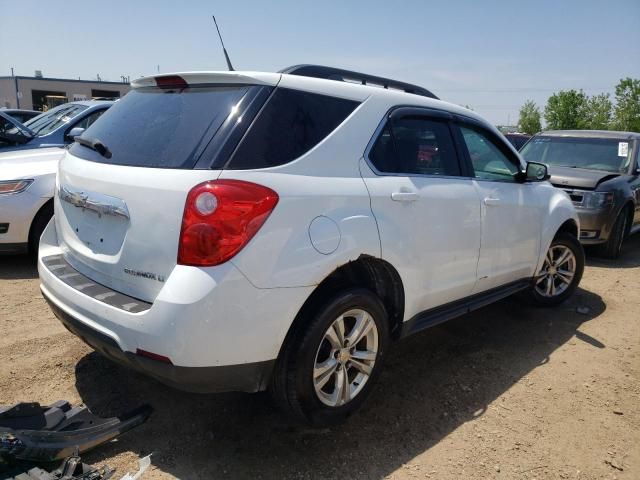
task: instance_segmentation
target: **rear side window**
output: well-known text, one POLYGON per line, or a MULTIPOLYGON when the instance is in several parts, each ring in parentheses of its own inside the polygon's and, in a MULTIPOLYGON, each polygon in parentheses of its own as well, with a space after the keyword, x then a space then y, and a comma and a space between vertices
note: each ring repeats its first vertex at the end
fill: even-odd
POLYGON ((369 155, 371 161, 378 171, 385 173, 405 174, 457 176, 461 174, 456 152, 450 130, 447 122, 419 117, 403 117, 389 122, 381 133, 369 155))
POLYGON ((303 155, 323 140, 354 111, 359 102, 317 94, 282 88, 277 88, 252 125, 235 152, 226 168, 233 169, 252 169, 270 167, 286 164, 303 155))
POLYGON ((193 168, 197 155, 225 120, 234 112, 234 108, 250 88, 260 88, 247 86, 200 86, 180 89, 141 88, 133 90, 115 104, 82 134, 82 138, 98 140, 113 153, 109 159, 77 142, 70 148, 73 154, 85 159, 108 164, 161 168, 193 168))

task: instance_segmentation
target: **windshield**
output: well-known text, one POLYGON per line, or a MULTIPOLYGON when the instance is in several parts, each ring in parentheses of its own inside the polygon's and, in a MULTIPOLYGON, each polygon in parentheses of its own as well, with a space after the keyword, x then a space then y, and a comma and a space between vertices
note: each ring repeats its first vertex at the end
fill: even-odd
POLYGON ((565 137, 538 136, 533 138, 520 152, 522 157, 527 161, 532 161, 544 163, 548 165, 555 166, 589 169, 616 172, 626 171, 629 165, 632 148, 630 141, 614 139, 565 137))
POLYGON ((64 104, 50 110, 24 123, 24 125, 33 131, 36 136, 43 136, 52 132, 61 126, 65 125, 89 107, 79 104, 64 104))
POLYGON ((76 142, 71 148, 72 153, 84 159, 103 163, 156 168, 192 168, 199 146, 212 139, 206 132, 215 133, 225 120, 235 112, 236 105, 251 87, 245 86, 206 86, 171 90, 156 88, 134 89, 112 107, 94 124, 81 135, 84 140, 96 140, 108 148, 112 154, 108 159, 98 154, 76 142))

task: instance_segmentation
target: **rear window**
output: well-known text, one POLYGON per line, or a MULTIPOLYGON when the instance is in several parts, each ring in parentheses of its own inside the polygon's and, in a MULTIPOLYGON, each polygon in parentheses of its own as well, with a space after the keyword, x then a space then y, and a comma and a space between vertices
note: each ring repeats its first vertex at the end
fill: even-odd
POLYGON ((71 153, 87 160, 110 164, 159 168, 192 168, 197 160, 197 155, 229 115, 236 112, 234 108, 252 86, 205 86, 180 89, 141 88, 133 90, 111 108, 82 134, 82 138, 98 140, 112 152, 111 158, 105 158, 98 153, 78 143, 72 144, 71 153))
POLYGON ((341 124, 358 106, 359 102, 323 95, 282 88, 277 88, 256 119, 229 162, 226 168, 233 169, 253 169, 277 166, 293 161, 317 145, 341 124))

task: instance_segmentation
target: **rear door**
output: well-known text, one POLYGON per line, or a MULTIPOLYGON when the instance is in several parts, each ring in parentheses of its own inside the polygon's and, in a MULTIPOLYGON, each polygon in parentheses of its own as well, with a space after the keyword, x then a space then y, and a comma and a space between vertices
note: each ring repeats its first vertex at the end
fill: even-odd
POLYGON ((476 281, 476 270, 480 246, 480 205, 478 193, 470 178, 464 175, 453 140, 448 116, 441 112, 412 108, 401 108, 394 111, 381 127, 367 153, 361 169, 363 177, 371 196, 371 206, 378 223, 383 257, 398 269, 405 287, 406 307, 405 317, 409 318, 422 311, 468 296, 471 292, 476 281))
POLYGON ((271 87, 241 84, 237 85, 223 84, 188 85, 181 79, 183 83, 173 86, 135 88, 82 134, 82 143, 74 143, 60 164, 55 204, 55 217, 58 240, 70 264, 91 279, 133 297, 152 302, 176 265, 179 238, 186 197, 191 188, 202 182, 217 179, 221 170, 217 167, 211 168, 220 146, 219 136, 233 133, 244 124, 238 120, 245 114, 245 121, 250 124, 249 103, 257 98, 266 98, 271 87))
POLYGON ((518 182, 516 175, 522 170, 520 160, 498 136, 478 123, 468 121, 458 121, 455 127, 457 136, 474 175, 473 183, 481 199, 482 223, 481 248, 478 266, 478 282, 474 290, 474 294, 533 276, 540 248, 540 235, 546 205, 545 198, 536 193, 535 184, 518 182))

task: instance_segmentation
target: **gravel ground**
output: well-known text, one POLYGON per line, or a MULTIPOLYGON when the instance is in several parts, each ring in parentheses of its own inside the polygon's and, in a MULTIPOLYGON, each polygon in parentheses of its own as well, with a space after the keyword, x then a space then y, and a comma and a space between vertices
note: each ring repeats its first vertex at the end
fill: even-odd
POLYGON ((640 235, 634 236, 617 262, 590 259, 580 288, 575 297, 558 309, 534 309, 513 297, 415 336, 394 347, 379 383, 364 409, 342 426, 322 431, 291 426, 272 408, 265 394, 196 395, 179 392, 115 365, 89 349, 57 322, 40 295, 36 270, 27 258, 0 257, 0 404, 28 401, 51 402, 60 399, 86 403, 97 415, 112 415, 148 402, 156 409, 149 422, 84 456, 89 463, 115 465, 119 476, 136 468, 138 457, 152 453, 153 466, 143 479, 286 478, 417 478, 450 479, 473 478, 534 479, 640 479, 640 235))

